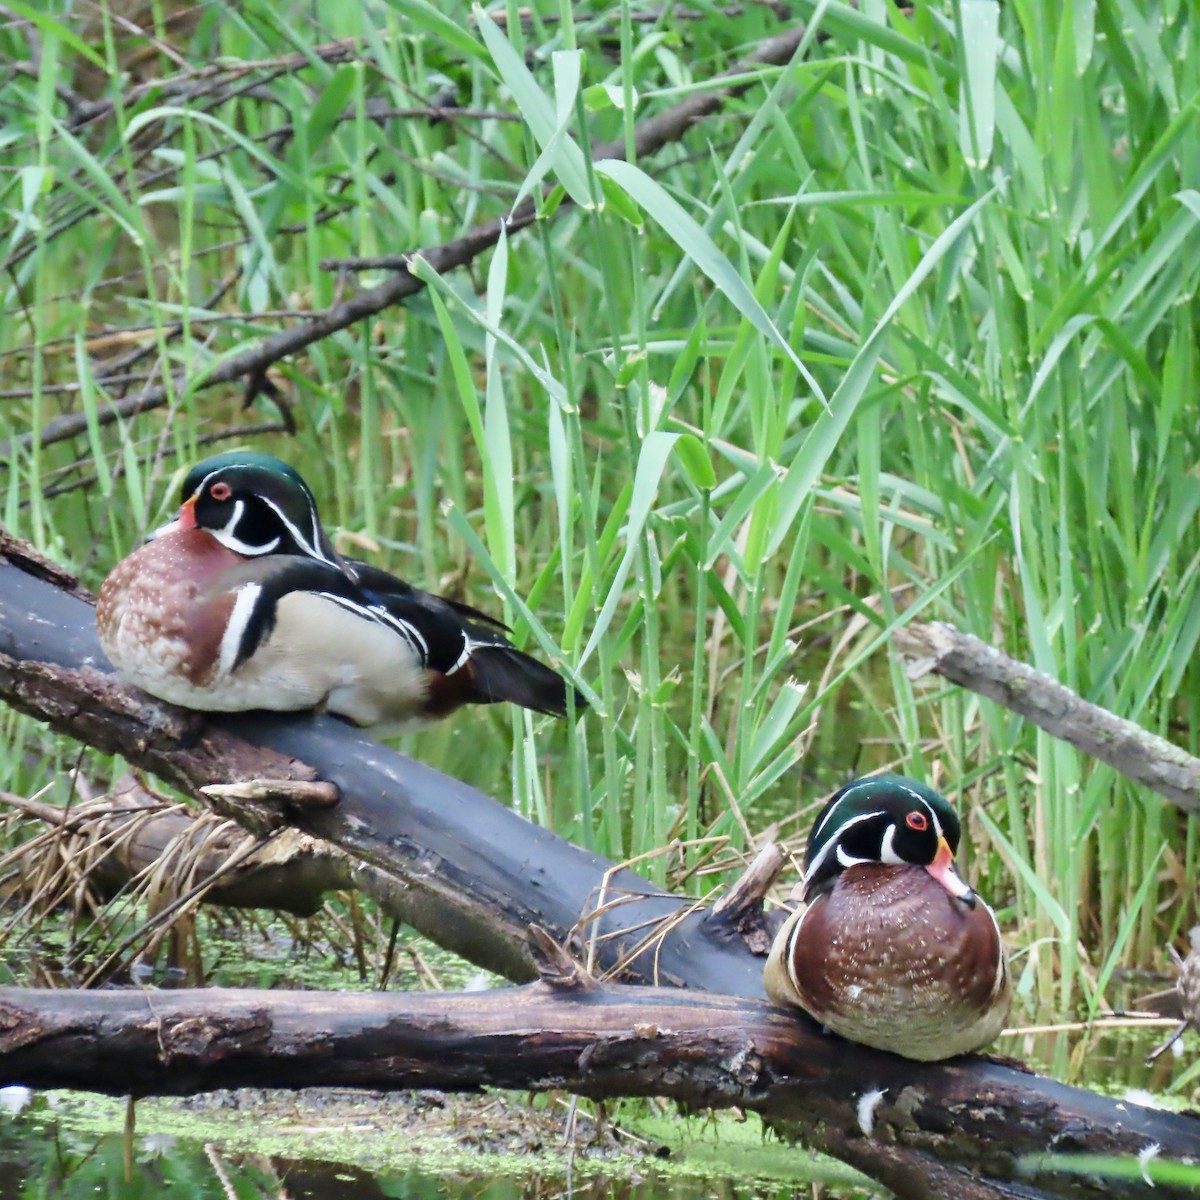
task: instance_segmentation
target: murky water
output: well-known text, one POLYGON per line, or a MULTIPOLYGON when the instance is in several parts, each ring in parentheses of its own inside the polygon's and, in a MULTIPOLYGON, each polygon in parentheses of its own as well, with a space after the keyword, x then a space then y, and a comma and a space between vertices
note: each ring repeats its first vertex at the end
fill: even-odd
MULTIPOLYGON (((138 1104, 134 1136, 123 1136, 124 1102, 64 1093, 33 1094, 20 1112, 0 1114, 0 1200, 111 1198, 115 1200, 162 1200, 165 1195, 197 1200, 369 1200, 379 1197, 449 1200, 539 1200, 569 1196, 626 1200, 742 1200, 821 1196, 822 1200, 867 1200, 882 1193, 857 1183, 852 1171, 801 1149, 764 1141, 756 1123, 652 1117, 645 1129, 618 1138, 584 1129, 577 1157, 564 1150, 560 1114, 474 1097, 460 1111, 453 1098, 376 1098, 368 1102, 332 1094, 327 1103, 276 1093, 238 1094, 183 1102, 145 1101, 138 1104), (490 1115, 496 1127, 464 1129, 490 1115), (430 1118, 414 1124, 423 1104, 430 1118), (445 1129, 456 1127, 459 1137, 445 1138, 445 1129)), ((16 1089, 3 1089, 0 1104, 14 1109, 22 1097, 16 1089)))

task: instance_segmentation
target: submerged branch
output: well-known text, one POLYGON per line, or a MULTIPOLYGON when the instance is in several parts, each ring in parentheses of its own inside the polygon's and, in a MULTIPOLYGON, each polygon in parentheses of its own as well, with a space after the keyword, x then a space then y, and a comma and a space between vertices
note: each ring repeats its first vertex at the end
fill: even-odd
POLYGON ((1163 738, 1084 699, 1063 684, 944 622, 911 625, 897 630, 893 640, 899 652, 911 660, 908 677, 916 679, 931 672, 978 693, 1027 718, 1046 731, 1156 791, 1189 812, 1200 815, 1200 760, 1163 738))

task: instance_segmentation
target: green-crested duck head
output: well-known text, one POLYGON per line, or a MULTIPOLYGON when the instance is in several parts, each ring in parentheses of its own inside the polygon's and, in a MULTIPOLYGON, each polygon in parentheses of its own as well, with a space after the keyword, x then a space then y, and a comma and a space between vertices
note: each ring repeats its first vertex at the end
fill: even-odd
POLYGON ((804 867, 805 900, 810 900, 832 888, 838 875, 849 867, 862 864, 911 865, 923 867, 948 893, 973 907, 976 895, 959 874, 954 858, 960 839, 960 823, 948 801, 927 785, 899 775, 882 775, 855 780, 835 794, 818 815, 807 845, 804 867))
POLYGON ((303 555, 330 563, 340 570, 346 569, 321 526, 315 498, 295 468, 270 454, 247 451, 232 451, 205 459, 190 470, 182 484, 180 512, 172 527, 205 529, 231 551, 246 557, 274 554, 303 555))

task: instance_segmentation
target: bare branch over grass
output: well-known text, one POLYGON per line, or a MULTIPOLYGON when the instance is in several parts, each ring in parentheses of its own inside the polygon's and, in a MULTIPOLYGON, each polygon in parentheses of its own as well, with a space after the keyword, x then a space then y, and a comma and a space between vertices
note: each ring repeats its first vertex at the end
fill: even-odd
POLYGON ((914 680, 932 672, 992 700, 1034 722, 1039 727, 1163 795, 1190 813, 1200 813, 1200 760, 1165 739, 1086 700, 1061 683, 947 623, 937 622, 900 627, 893 636, 897 649, 910 660, 909 674, 914 680))

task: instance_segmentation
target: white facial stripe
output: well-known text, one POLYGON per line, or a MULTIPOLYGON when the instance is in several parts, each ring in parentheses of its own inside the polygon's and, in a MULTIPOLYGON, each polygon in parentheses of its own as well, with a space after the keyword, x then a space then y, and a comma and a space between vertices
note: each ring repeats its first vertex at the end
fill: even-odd
POLYGON ((242 541, 234 535, 226 530, 212 531, 214 537, 229 549, 245 557, 255 557, 270 553, 276 549, 280 541, 278 537, 263 545, 251 545, 242 541))
POLYGON ((881 844, 879 862, 891 865, 903 865, 905 861, 896 852, 894 848, 894 840, 897 830, 894 824, 888 826, 881 844))
POLYGON ((854 857, 846 853, 843 847, 839 844, 836 845, 836 857, 843 868, 848 868, 855 865, 859 865, 875 861, 870 859, 854 857))
MULTIPOLYGON (((941 829, 933 810, 921 795, 911 788, 900 782, 891 781, 891 785, 920 802, 930 812, 940 837, 941 829)), ((875 777, 869 777, 849 786, 844 798, 848 798, 860 787, 865 787, 879 782, 875 777)), ((833 816, 838 806, 834 806, 822 821, 815 831, 813 836, 818 838, 825 825, 833 816)))
POLYGON ((196 500, 204 492, 210 480, 222 470, 226 468, 222 468, 218 470, 211 472, 204 477, 194 492, 191 498, 196 500))
POLYGON ((203 478, 190 499, 197 500, 205 491, 208 486, 210 480, 226 471, 231 469, 236 470, 251 468, 253 464, 246 463, 244 464, 227 464, 211 472, 203 478))
POLYGON ((233 470, 254 469, 257 464, 250 462, 244 463, 226 463, 221 466, 204 477, 193 495, 199 496, 205 489, 209 481, 215 476, 221 474, 226 471, 233 470))
POLYGON ((271 500, 265 497, 260 497, 273 511, 297 543, 308 556, 327 563, 332 566, 337 566, 320 548, 319 522, 315 511, 310 508, 312 519, 314 536, 312 540, 307 539, 281 509, 271 500))
POLYGON ((917 798, 928 812, 936 834, 939 839, 944 836, 944 832, 935 810, 927 801, 918 796, 917 798))
POLYGON ((252 615, 255 604, 262 590, 261 584, 249 583, 237 589, 235 602, 228 621, 221 643, 218 664, 218 674, 225 677, 233 670, 237 660, 247 626, 252 615))
MULTIPOLYGON (((845 865, 839 842, 845 831, 858 824, 882 816, 886 815, 882 810, 857 816, 843 823, 826 843, 811 864, 805 874, 805 881, 815 877, 820 867, 830 851, 836 846, 838 850, 838 857, 845 865)), ((824 828, 824 820, 819 828, 824 828)), ((856 862, 866 860, 852 860, 856 862)))
POLYGON ((239 523, 245 509, 245 505, 243 501, 239 499, 235 503, 233 512, 229 520, 226 524, 219 532, 235 538, 234 531, 239 523))
POLYGON ((229 520, 223 528, 209 531, 219 542, 234 552, 246 557, 260 556, 272 552, 279 544, 281 539, 277 536, 268 543, 261 545, 251 545, 238 538, 234 531, 240 521, 245 509, 244 501, 239 499, 235 503, 233 512, 229 520))
POLYGON ((902 784, 897 784, 898 789, 907 794, 923 806, 930 816, 934 829, 938 838, 942 837, 944 832, 935 810, 921 794, 915 790, 902 784))
POLYGON ((821 832, 837 810, 840 805, 834 805, 822 820, 815 830, 813 834, 814 839, 819 839, 821 832))
MULTIPOLYGON (((320 549, 320 527, 318 515, 310 500, 309 505, 313 529, 312 540, 307 539, 275 503, 263 495, 260 499, 270 507, 307 555, 337 567, 320 549)), ((221 530, 212 531, 221 543, 237 553, 251 557, 272 552, 282 541, 278 536, 268 543, 260 547, 251 546, 239 539, 233 531, 245 510, 244 501, 239 499, 235 504, 234 515, 221 530)), ((213 478, 231 470, 253 469, 254 463, 228 463, 205 476, 193 495, 196 499, 204 492, 213 478)))

